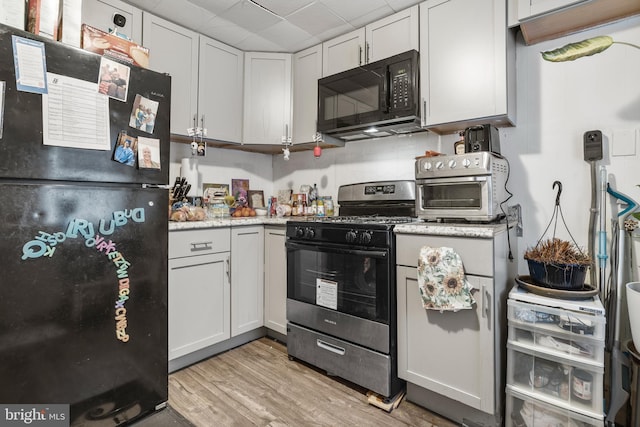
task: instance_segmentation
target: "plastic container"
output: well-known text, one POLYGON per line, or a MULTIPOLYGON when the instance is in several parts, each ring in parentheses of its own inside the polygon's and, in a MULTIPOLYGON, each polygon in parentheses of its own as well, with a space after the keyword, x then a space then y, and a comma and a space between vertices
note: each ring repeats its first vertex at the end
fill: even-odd
POLYGON ((626 284, 626 291, 628 314, 632 337, 635 348, 640 348, 640 282, 630 282, 626 284))

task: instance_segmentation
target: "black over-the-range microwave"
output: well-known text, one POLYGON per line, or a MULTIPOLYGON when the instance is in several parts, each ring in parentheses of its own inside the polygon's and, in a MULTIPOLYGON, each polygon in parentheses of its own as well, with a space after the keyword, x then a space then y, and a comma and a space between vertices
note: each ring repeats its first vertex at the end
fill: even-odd
POLYGON ((318 79, 318 109, 317 130, 322 134, 347 141, 421 131, 419 92, 419 52, 413 50, 336 74, 318 79))

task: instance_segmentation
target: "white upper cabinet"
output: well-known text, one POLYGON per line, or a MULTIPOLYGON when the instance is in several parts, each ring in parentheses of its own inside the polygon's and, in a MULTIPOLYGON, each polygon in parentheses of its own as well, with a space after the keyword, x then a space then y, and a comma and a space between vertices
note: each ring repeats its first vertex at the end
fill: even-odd
POLYGON ((323 76, 329 76, 358 66, 364 63, 365 28, 362 28, 337 37, 323 43, 323 76))
POLYGON ((516 0, 517 4, 517 13, 518 19, 521 20, 537 15, 545 13, 568 6, 584 2, 590 0, 516 0))
POLYGON ((412 49, 419 50, 419 35, 418 6, 414 6, 368 25, 362 28, 335 38, 323 43, 323 76, 327 76, 356 67, 360 65, 389 57, 412 49))
POLYGON ((370 24, 365 27, 366 34, 365 47, 365 62, 367 63, 390 57, 390 56, 410 50, 419 50, 419 12, 418 4, 412 7, 370 24))
POLYGON ((299 143, 312 142, 316 131, 318 91, 317 80, 322 77, 322 45, 317 45, 293 55, 293 130, 292 128, 293 143, 299 143))
POLYGON ((244 52, 209 38, 201 35, 200 37, 198 113, 201 121, 200 126, 207 129, 207 136, 213 139, 238 143, 242 142, 243 92, 244 52))
POLYGON ((144 20, 144 45, 150 49, 150 68, 156 71, 170 74, 172 78, 171 113, 171 134, 188 135, 188 129, 195 127, 207 129, 207 138, 232 142, 241 142, 242 132, 242 106, 244 55, 241 51, 145 12, 143 16, 144 20))
POLYGON ((245 52, 244 104, 243 144, 281 144, 285 141, 291 141, 291 103, 292 69, 291 54, 259 52, 245 52))
POLYGON ((515 123, 515 51, 513 34, 508 30, 506 23, 506 3, 502 0, 430 0, 420 4, 420 73, 423 125, 438 133, 451 133, 476 124, 491 123, 497 126, 511 125, 515 123))
POLYGON ((198 121, 197 113, 198 101, 198 63, 199 35, 192 31, 145 12, 143 16, 144 27, 143 36, 143 45, 150 49, 150 69, 159 72, 168 73, 171 77, 171 134, 187 135, 187 129, 196 126, 198 121))
POLYGON ((100 0, 82 0, 82 23, 85 23, 93 27, 107 32, 115 27, 113 20, 114 14, 119 14, 127 18, 124 27, 118 27, 117 31, 129 37, 138 44, 142 44, 142 12, 141 10, 119 0, 110 0, 106 1, 100 0))

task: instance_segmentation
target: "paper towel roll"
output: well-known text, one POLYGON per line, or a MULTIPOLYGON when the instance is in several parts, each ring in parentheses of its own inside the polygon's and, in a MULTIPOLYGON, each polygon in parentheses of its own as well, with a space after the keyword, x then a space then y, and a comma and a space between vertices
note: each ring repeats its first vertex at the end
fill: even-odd
POLYGON ((185 178, 187 182, 191 187, 186 197, 193 197, 197 196, 200 190, 199 176, 198 171, 198 158, 183 158, 181 162, 181 176, 185 178))

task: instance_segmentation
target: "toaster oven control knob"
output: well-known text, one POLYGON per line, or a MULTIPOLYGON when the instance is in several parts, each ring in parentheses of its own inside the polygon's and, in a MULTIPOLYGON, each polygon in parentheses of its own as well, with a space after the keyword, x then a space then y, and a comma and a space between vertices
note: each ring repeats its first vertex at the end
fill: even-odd
POLYGON ((315 230, 312 228, 306 228, 305 231, 305 237, 309 239, 313 239, 315 236, 315 230))
POLYGON ((471 166, 471 162, 468 158, 464 158, 466 159, 463 159, 462 164, 465 168, 469 168, 470 164, 471 166))
POLYGON ((351 230, 347 232, 345 236, 345 240, 349 243, 352 243, 356 241, 357 237, 355 231, 351 230))
POLYGON ((372 238, 371 234, 369 231, 365 231, 360 234, 360 243, 365 245, 370 243, 372 238))
POLYGON ((448 167, 453 169, 454 168, 457 166, 457 162, 454 160, 452 159, 448 161, 448 167))
POLYGON ((423 164, 423 169, 427 171, 431 170, 432 168, 432 163, 428 161, 423 164))
POLYGON ((444 165, 445 164, 441 161, 437 161, 435 167, 436 165, 436 169, 443 169, 444 165))

